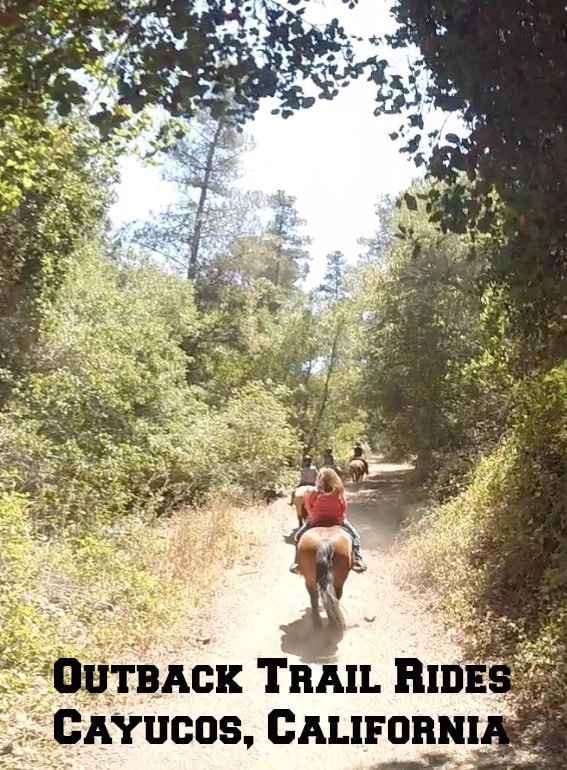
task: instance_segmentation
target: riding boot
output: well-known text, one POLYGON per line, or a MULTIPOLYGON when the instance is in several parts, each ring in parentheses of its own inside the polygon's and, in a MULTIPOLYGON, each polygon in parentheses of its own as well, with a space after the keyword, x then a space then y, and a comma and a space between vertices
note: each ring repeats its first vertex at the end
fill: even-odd
POLYGON ((358 573, 361 573, 367 571, 367 566, 363 560, 361 554, 358 552, 354 552, 354 557, 353 561, 352 570, 358 573))
POLYGON ((290 568, 289 569, 290 572, 294 574, 299 574, 299 568, 297 562, 297 546, 296 549, 296 554, 294 562, 290 568))

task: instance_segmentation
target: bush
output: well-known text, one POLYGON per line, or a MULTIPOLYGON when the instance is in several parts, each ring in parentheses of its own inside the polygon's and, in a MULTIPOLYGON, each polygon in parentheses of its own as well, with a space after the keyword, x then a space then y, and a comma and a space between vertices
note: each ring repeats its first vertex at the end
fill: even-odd
POLYGON ((127 660, 154 653, 162 640, 181 649, 187 624, 202 603, 208 601, 218 576, 232 563, 241 545, 236 530, 244 512, 225 504, 193 512, 188 511, 150 525, 132 517, 100 532, 45 542, 31 536, 28 500, 6 488, 0 495, 0 531, 4 576, 0 590, 0 730, 7 750, 0 757, 0 767, 12 769, 44 766, 45 751, 54 765, 67 766, 54 749, 46 727, 46 716, 61 707, 60 697, 51 692, 49 675, 54 660, 63 655, 107 663, 127 660))
POLYGON ((21 690, 28 685, 31 677, 47 673, 53 654, 63 654, 64 646, 59 640, 60 613, 46 602, 37 590, 41 568, 31 536, 29 522, 29 505, 25 497, 9 490, 5 484, 0 491, 0 538, 2 549, 0 558, 3 576, 0 585, 0 700, 9 692, 21 690))
POLYGON ((251 385, 220 410, 212 411, 204 402, 199 388, 187 385, 187 358, 180 345, 198 323, 192 295, 188 282, 140 263, 114 264, 92 253, 85 255, 74 267, 44 327, 34 372, 22 380, 6 411, 0 417, 0 466, 11 470, 19 480, 18 490, 29 494, 32 520, 40 531, 61 532, 71 527, 79 533, 99 523, 110 523, 126 513, 159 512, 182 503, 198 503, 234 483, 256 493, 266 484, 279 483, 285 475, 285 459, 297 452, 298 439, 288 425, 289 415, 280 402, 281 393, 270 393, 262 385, 251 385))
POLYGON ((461 495, 438 509, 418 526, 407 546, 408 574, 412 582, 425 584, 440 592, 444 606, 471 636, 471 644, 477 653, 506 656, 513 666, 516 691, 523 706, 556 726, 567 728, 567 417, 567 364, 545 374, 532 377, 519 387, 516 396, 514 428, 506 441, 493 453, 479 462, 469 488, 461 495))
POLYGON ((249 383, 241 392, 230 400, 226 407, 215 419, 214 428, 218 443, 216 449, 219 478, 257 494, 267 487, 277 487, 289 481, 289 475, 297 469, 290 467, 289 459, 298 455, 300 447, 298 434, 289 426, 290 411, 284 407, 277 392, 271 393, 261 383, 249 383))

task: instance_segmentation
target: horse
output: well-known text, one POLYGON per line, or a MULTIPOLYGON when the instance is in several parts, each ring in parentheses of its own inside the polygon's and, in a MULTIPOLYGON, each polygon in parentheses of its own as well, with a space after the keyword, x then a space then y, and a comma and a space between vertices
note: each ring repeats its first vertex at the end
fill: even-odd
POLYGON ((310 485, 304 485, 296 488, 294 495, 294 504, 299 526, 300 526, 308 519, 308 514, 304 504, 304 497, 307 492, 315 490, 316 488, 310 485))
POLYGON ((351 478, 354 484, 359 484, 363 480, 365 472, 365 466, 363 461, 359 459, 353 459, 349 465, 349 469, 351 478))
POLYGON ((319 594, 328 617, 330 627, 339 632, 341 639, 346 629, 345 619, 340 604, 344 585, 352 566, 352 538, 340 525, 327 526, 318 526, 307 530, 300 539, 297 548, 297 562, 300 574, 304 577, 306 587, 310 597, 313 620, 316 627, 320 627, 322 623, 319 611, 319 594))

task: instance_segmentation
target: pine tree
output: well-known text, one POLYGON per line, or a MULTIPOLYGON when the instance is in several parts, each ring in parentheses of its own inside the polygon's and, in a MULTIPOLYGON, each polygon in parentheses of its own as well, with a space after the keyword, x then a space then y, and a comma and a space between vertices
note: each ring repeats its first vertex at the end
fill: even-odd
POLYGON ((268 263, 265 275, 276 287, 291 288, 300 280, 304 280, 309 271, 309 253, 304 247, 311 243, 311 237, 300 235, 300 229, 306 224, 305 220, 301 219, 295 207, 296 199, 280 190, 268 197, 268 204, 274 214, 266 230, 272 253, 268 263))
POLYGON ((346 259, 343 253, 339 251, 335 251, 326 256, 327 267, 323 281, 319 288, 319 292, 326 298, 338 300, 346 296, 346 292, 344 288, 344 279, 347 268, 347 264, 346 259))
POLYGON ((248 193, 240 191, 235 185, 240 173, 240 161, 242 154, 251 148, 252 142, 238 131, 224 115, 215 118, 209 113, 201 113, 197 120, 191 122, 188 134, 169 150, 163 179, 176 185, 179 199, 146 225, 134 227, 133 238, 136 243, 165 257, 189 278, 197 283, 207 283, 215 267, 215 259, 228 253, 234 240, 246 234, 258 232, 260 226, 248 193))

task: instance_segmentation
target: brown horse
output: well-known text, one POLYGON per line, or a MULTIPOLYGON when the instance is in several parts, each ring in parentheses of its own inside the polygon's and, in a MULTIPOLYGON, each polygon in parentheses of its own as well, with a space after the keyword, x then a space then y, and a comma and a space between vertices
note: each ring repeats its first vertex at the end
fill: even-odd
POLYGON ((307 492, 315 490, 316 488, 310 485, 305 485, 296 489, 294 495, 294 504, 299 526, 300 526, 307 520, 308 516, 304 503, 304 497, 307 492))
POLYGON ((359 484, 363 480, 365 472, 365 466, 362 460, 358 459, 355 459, 350 462, 349 467, 350 475, 352 480, 354 484, 359 484))
POLYGON ((345 631, 345 622, 340 603, 344 584, 349 574, 352 564, 352 541, 350 536, 342 527, 334 525, 328 527, 320 526, 308 529, 300 539, 297 549, 297 561, 300 573, 304 578, 306 587, 310 597, 314 623, 320 627, 322 622, 319 612, 319 592, 331 628, 340 632, 341 639, 345 631))

